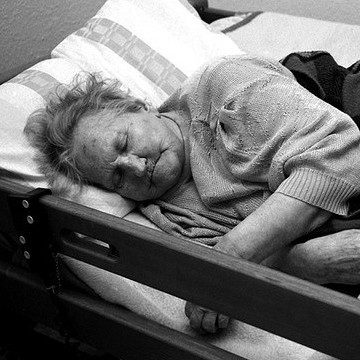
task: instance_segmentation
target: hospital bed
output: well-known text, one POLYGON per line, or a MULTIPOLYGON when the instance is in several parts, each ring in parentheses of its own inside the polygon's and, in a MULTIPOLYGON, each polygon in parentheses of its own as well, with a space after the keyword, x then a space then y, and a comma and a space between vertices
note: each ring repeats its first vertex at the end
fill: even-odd
POLYGON ((0 86, 0 120, 2 129, 0 143, 0 236, 1 244, 0 265, 0 306, 2 329, 16 332, 18 327, 28 326, 36 331, 53 332, 70 347, 73 343, 87 345, 117 359, 249 359, 312 359, 360 359, 360 304, 356 293, 348 294, 313 284, 264 267, 217 252, 206 246, 170 236, 160 231, 137 212, 133 203, 116 195, 88 185, 80 195, 76 192, 66 198, 52 194, 43 175, 38 172, 34 159, 34 150, 29 147, 21 133, 28 115, 41 106, 52 93, 63 91, 64 84, 70 84, 75 75, 95 71, 120 80, 124 88, 157 106, 201 64, 216 56, 246 52, 257 53, 278 59, 293 51, 327 49, 341 65, 347 66, 360 58, 360 46, 354 46, 360 35, 360 27, 268 12, 242 12, 237 14, 208 8, 206 1, 200 1, 195 10, 185 1, 170 0, 144 1, 108 0, 95 16, 56 46, 49 57, 11 78, 0 86), (215 335, 198 335, 190 327, 184 313, 185 300, 213 309, 234 319, 227 330, 215 335))

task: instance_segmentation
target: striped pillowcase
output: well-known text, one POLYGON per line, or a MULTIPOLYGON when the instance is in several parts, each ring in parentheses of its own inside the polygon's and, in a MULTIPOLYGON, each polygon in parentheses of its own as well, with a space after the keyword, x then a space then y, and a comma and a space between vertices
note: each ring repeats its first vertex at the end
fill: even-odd
POLYGON ((179 0, 108 0, 95 16, 89 20, 84 27, 76 31, 61 42, 52 52, 52 56, 70 59, 78 64, 83 70, 99 72, 105 77, 116 78, 122 83, 125 90, 130 90, 134 95, 146 100, 155 106, 159 106, 184 80, 202 64, 214 57, 237 53, 242 53, 231 39, 223 34, 213 32, 179 0))
POLYGON ((23 129, 26 123, 27 118, 32 112, 45 105, 45 102, 50 93, 61 91, 63 84, 71 83, 73 78, 81 69, 73 63, 63 59, 50 59, 41 62, 26 70, 7 82, 0 86, 0 171, 11 171, 24 180, 24 183, 31 186, 46 186, 47 184, 43 175, 38 173, 37 168, 33 160, 33 151, 29 146, 23 134, 23 129))
MULTIPOLYGON (((55 93, 61 92, 67 85, 72 83, 73 79, 82 69, 76 65, 64 59, 50 59, 41 62, 21 73, 0 87, 0 176, 10 178, 30 187, 48 187, 47 182, 43 174, 39 172, 33 159, 36 152, 29 145, 23 134, 23 129, 30 114, 37 109, 44 106, 47 98, 55 93)), ((109 192, 90 186, 85 186, 83 193, 70 196, 72 201, 121 217, 132 211, 135 206, 134 202, 123 198, 118 194, 109 192)))

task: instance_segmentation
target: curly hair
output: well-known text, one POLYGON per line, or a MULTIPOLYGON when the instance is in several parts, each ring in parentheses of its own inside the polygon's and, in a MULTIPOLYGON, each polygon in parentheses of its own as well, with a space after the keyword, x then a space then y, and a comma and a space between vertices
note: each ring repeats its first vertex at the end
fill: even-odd
POLYGON ((105 80, 96 74, 89 74, 84 81, 75 80, 75 85, 64 93, 58 94, 49 100, 44 108, 38 110, 31 114, 25 127, 24 132, 31 145, 37 149, 38 153, 35 159, 39 166, 40 171, 45 174, 51 186, 55 192, 65 192, 71 183, 81 185, 85 183, 81 173, 78 168, 72 153, 73 131, 81 118, 90 115, 107 110, 115 111, 119 115, 129 112, 138 112, 142 108, 147 109, 148 105, 143 101, 132 96, 128 93, 120 90, 121 83, 116 80, 105 80))

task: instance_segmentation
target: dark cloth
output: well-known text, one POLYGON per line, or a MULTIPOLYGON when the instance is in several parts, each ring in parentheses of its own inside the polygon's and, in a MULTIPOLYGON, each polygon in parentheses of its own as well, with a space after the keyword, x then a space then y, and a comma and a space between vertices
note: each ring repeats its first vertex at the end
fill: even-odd
POLYGON ((349 115, 360 129, 360 60, 356 62, 348 68, 339 65, 329 53, 322 51, 311 51, 309 52, 301 52, 291 53, 281 60, 280 63, 290 70, 300 84, 312 93, 321 99, 349 115))
MULTIPOLYGON (((299 52, 290 54, 280 61, 284 66, 290 70, 300 84, 316 96, 340 110, 348 114, 360 129, 360 60, 356 62, 348 68, 339 65, 329 53, 321 51, 313 51, 311 52, 299 52)), ((360 209, 359 211, 360 197, 352 199, 350 206, 352 215, 348 218, 336 217, 336 216, 304 238, 298 239, 297 242, 303 242, 312 238, 326 235, 348 229, 360 229, 360 209)), ((360 292, 360 285, 326 284, 326 287, 357 297, 360 292)))

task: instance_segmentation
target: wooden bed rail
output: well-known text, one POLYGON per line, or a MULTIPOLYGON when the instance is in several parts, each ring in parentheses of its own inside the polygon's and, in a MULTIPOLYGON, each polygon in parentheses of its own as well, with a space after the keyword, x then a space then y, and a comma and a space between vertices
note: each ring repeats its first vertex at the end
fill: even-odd
MULTIPOLYGON (((360 303, 357 299, 287 275, 213 250, 205 246, 189 241, 179 239, 160 232, 62 199, 51 195, 45 195, 38 201, 46 216, 46 222, 49 232, 46 236, 56 251, 179 297, 210 308, 229 316, 341 359, 358 359, 360 351, 358 336, 360 332, 360 303), (74 232, 100 240, 108 245, 108 248, 74 236, 74 232)), ((0 203, 4 205, 7 194, 14 191, 13 185, 5 181, 0 181, 0 203)), ((0 225, 10 229, 9 222, 3 216, 10 211, 2 206, 0 225)), ((27 191, 16 186, 15 191, 27 191)))
MULTIPOLYGON (((145 359, 153 360, 247 360, 185 334, 176 331, 142 317, 120 306, 114 305, 99 298, 77 291, 65 288, 58 294, 58 301, 63 313, 68 318, 72 337, 122 359, 131 360, 145 359)), ((0 261, 0 296, 1 313, 22 315, 32 321, 39 322, 53 329, 59 330, 59 324, 57 320, 58 312, 57 306, 52 301, 47 291, 37 276, 22 269, 0 261)))

